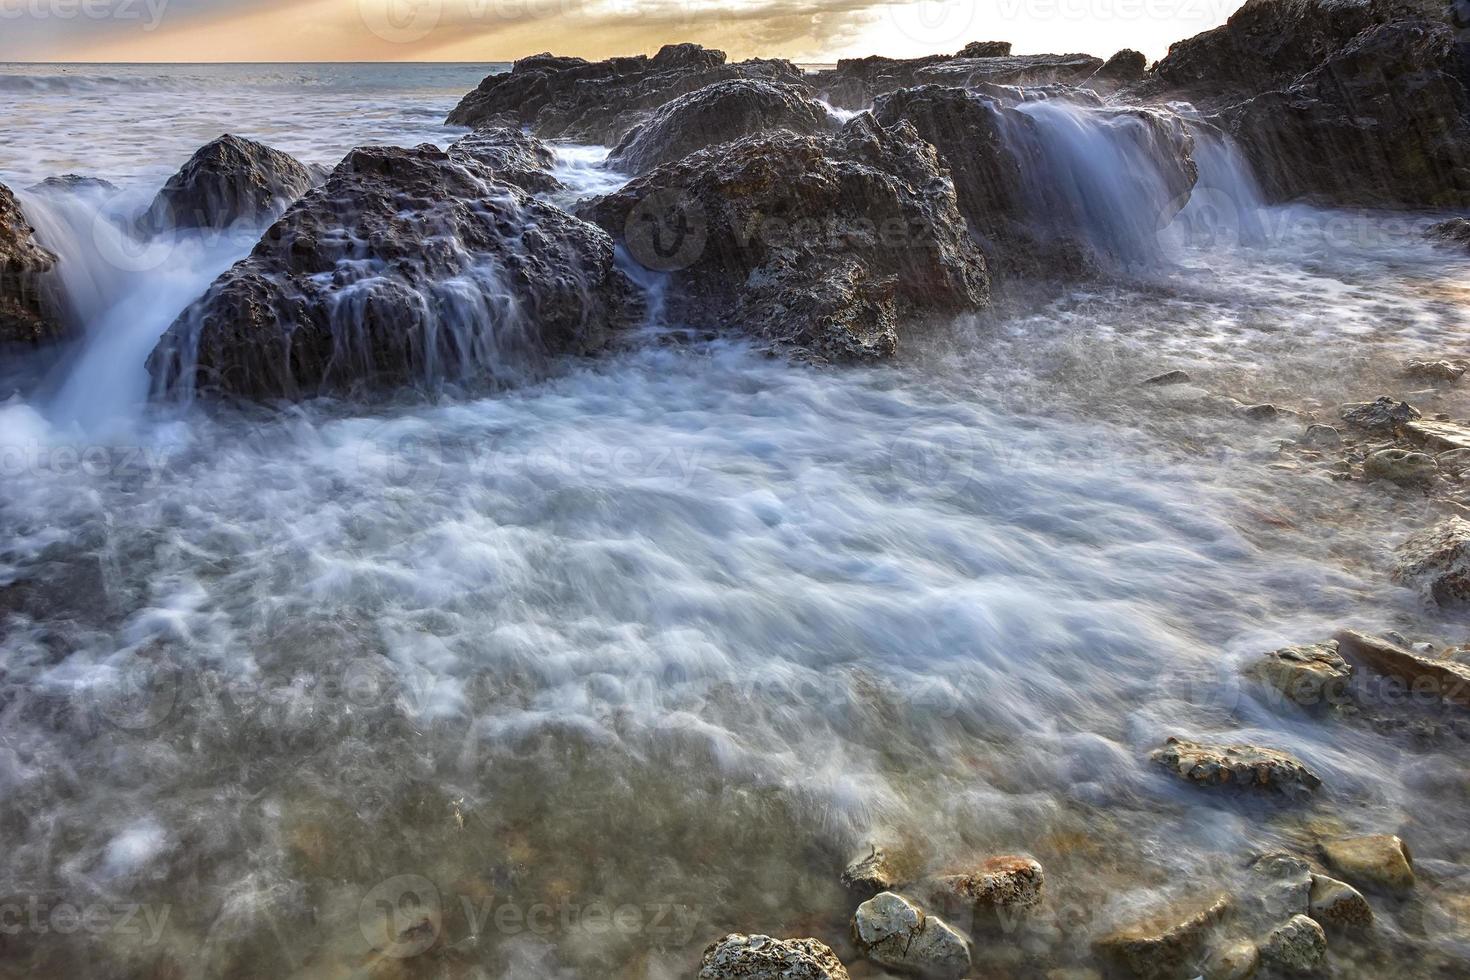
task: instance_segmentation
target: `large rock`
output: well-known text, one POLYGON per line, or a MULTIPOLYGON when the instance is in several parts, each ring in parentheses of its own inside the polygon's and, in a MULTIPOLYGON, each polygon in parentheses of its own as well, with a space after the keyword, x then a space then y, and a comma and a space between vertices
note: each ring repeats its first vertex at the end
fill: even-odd
POLYGON ((1338 646, 1344 653, 1375 673, 1395 678, 1404 683, 1409 691, 1416 695, 1436 698, 1470 708, 1470 666, 1451 660, 1431 659, 1410 651, 1386 639, 1349 630, 1338 634, 1338 646))
POLYGON ((1470 522, 1458 517, 1452 517, 1412 536, 1398 548, 1398 557, 1391 573, 1395 581, 1417 589, 1426 599, 1443 606, 1458 606, 1470 601, 1470 522))
POLYGON ((976 867, 931 878, 923 886, 931 900, 947 909, 953 909, 969 914, 1001 909, 1024 910, 1036 907, 1044 898, 1045 876, 1041 864, 1032 858, 1021 856, 997 856, 985 860, 976 867))
POLYGON ((1375 835, 1366 837, 1331 840, 1324 842, 1322 846, 1324 856, 1328 864, 1348 881, 1365 888, 1402 894, 1414 888, 1416 879, 1409 850, 1401 839, 1392 835, 1375 835))
POLYGON ((1321 925, 1306 915, 1298 914, 1270 932, 1260 947, 1261 959, 1278 971, 1289 974, 1301 974, 1315 971, 1326 955, 1327 941, 1321 925))
POLYGON ((1351 931, 1361 931, 1372 924, 1374 915, 1371 907, 1363 895, 1350 885, 1329 876, 1314 873, 1311 877, 1309 900, 1309 913, 1312 918, 1326 927, 1351 931))
POLYGON ((1205 959, 1207 944, 1214 931, 1232 912, 1232 904, 1228 896, 1220 895, 1201 901, 1184 903, 1132 923, 1102 937, 1094 944, 1098 955, 1116 974, 1138 980, 1181 980, 1198 975, 1205 959))
POLYGON ((668 272, 667 316, 689 326, 746 331, 770 347, 818 361, 847 361, 889 356, 897 349, 900 329, 927 315, 951 315, 977 309, 987 303, 989 282, 984 259, 964 229, 951 183, 931 147, 907 124, 884 129, 865 113, 831 136, 804 136, 780 131, 711 147, 636 179, 614 194, 587 203, 578 211, 618 237, 635 260, 652 270, 668 272))
POLYGON ((1104 65, 1103 60, 1090 55, 1074 54, 1046 54, 968 59, 958 58, 922 67, 914 73, 916 82, 966 86, 997 85, 1031 87, 1049 85, 1073 86, 1082 84, 1095 75, 1104 65))
POLYGON ((1421 418, 1421 413, 1407 402, 1397 401, 1388 396, 1380 396, 1371 402, 1349 404, 1343 407, 1340 417, 1346 422, 1354 426, 1379 435, 1391 435, 1401 426, 1421 418))
POLYGON ((832 115, 800 87, 745 78, 718 82, 679 97, 658 109, 648 121, 629 132, 609 156, 609 165, 632 174, 642 174, 662 164, 674 162, 704 147, 778 129, 810 135, 836 128, 832 115))
POLYGON ((504 127, 485 127, 455 141, 449 148, 451 157, 472 159, 490 170, 497 180, 516 186, 529 193, 541 193, 559 190, 565 186, 549 172, 557 160, 555 153, 545 142, 521 130, 504 127))
POLYGON ((927 83, 964 87, 988 85, 1024 86, 1079 85, 1097 73, 1104 63, 1101 59, 1082 54, 1010 56, 1008 43, 976 42, 954 56, 937 55, 910 59, 896 59, 877 56, 839 60, 834 68, 816 73, 807 80, 823 99, 836 107, 857 110, 869 108, 880 95, 927 83))
POLYGON ((1352 667, 1341 657, 1336 640, 1323 644, 1287 647, 1271 652, 1247 668, 1246 674, 1271 686, 1296 704, 1309 708, 1339 707, 1351 702, 1352 667))
POLYGON ((226 134, 200 148, 180 170, 170 178, 154 200, 145 220, 151 230, 204 228, 221 229, 242 221, 259 224, 272 222, 313 185, 314 174, 291 156, 260 143, 226 134))
POLYGON ((891 970, 935 978, 958 978, 970 973, 971 955, 969 940, 947 923, 895 893, 883 892, 859 906, 852 920, 853 941, 869 960, 891 970))
POLYGON ((58 261, 57 256, 36 242, 34 232, 9 188, 0 183, 0 343, 37 343, 56 338, 64 332, 64 324, 58 308, 55 289, 50 277, 58 261))
POLYGON ((696 980, 848 980, 848 973, 831 949, 815 939, 782 940, 762 935, 731 934, 706 948, 696 980))
POLYGON ((1250 788, 1278 792, 1289 796, 1306 795, 1321 786, 1321 779, 1297 758, 1283 751, 1245 744, 1206 744, 1170 737, 1164 747, 1151 754, 1152 760, 1185 780, 1200 786, 1250 788))
POLYGON ((305 397, 321 392, 451 378, 516 378, 549 354, 593 351, 640 313, 631 284, 614 267, 613 243, 603 231, 503 183, 472 157, 426 145, 415 148, 369 147, 352 151, 323 186, 313 191, 267 231, 250 256, 219 278, 168 330, 147 362, 157 390, 187 393, 206 390, 251 397, 305 397))
POLYGON ((474 127, 489 125, 529 126, 542 138, 561 138, 612 145, 668 101, 719 81, 746 77, 800 85, 803 73, 788 61, 754 60, 731 65, 723 52, 688 44, 666 46, 653 56, 620 57, 598 62, 543 53, 516 62, 510 72, 486 77, 476 90, 466 95, 448 117, 447 124, 474 127))

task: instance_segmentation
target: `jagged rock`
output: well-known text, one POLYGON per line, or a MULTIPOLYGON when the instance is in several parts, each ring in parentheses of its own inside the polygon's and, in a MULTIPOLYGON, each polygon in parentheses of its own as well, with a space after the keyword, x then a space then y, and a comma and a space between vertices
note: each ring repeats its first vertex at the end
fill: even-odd
POLYGON ((961 58, 979 58, 1006 57, 1010 55, 1012 50, 1012 43, 1004 41, 978 41, 969 43, 959 51, 956 57, 961 58))
POLYGON ((1270 932, 1260 948, 1261 959, 1278 970, 1293 974, 1309 973, 1317 969, 1325 956, 1327 947, 1326 937, 1320 925, 1305 915, 1295 915, 1285 923, 1270 932))
POLYGON ((1032 858, 1020 856, 1000 856, 986 859, 978 867, 961 872, 936 876, 924 883, 925 892, 937 903, 948 909, 957 909, 969 912, 991 909, 1030 909, 1040 904, 1044 896, 1045 878, 1042 866, 1032 858))
MULTIPOLYGON (((877 56, 840 60, 833 69, 816 73, 807 80, 824 100, 837 107, 858 110, 870 107, 880 95, 927 83, 967 88, 989 85, 1021 86, 1078 85, 1094 75, 1103 64, 1100 59, 1081 54, 1016 56, 987 54, 974 55, 963 53, 956 56, 929 56, 911 59, 896 59, 877 56)), ((965 50, 997 50, 991 47, 965 50)))
POLYGON ((1325 875, 1312 874, 1309 900, 1309 914, 1313 919, 1327 927, 1361 930, 1372 924, 1373 910, 1361 893, 1346 883, 1325 875))
POLYGON ((1416 588, 1428 599, 1443 606, 1460 605, 1470 600, 1470 521, 1452 517, 1412 536, 1398 548, 1398 556, 1392 572, 1393 579, 1401 584, 1416 588))
POLYGON ((697 980, 848 980, 848 973, 831 949, 813 938, 782 940, 762 935, 731 934, 709 946, 704 953, 697 980))
POLYGON ((1353 670, 1339 653, 1336 640, 1322 644, 1286 647, 1272 652, 1247 668, 1247 675, 1270 685, 1290 700, 1303 707, 1318 708, 1343 705, 1351 700, 1350 687, 1353 670))
POLYGON ((641 316, 633 287, 614 266, 613 241, 599 229, 494 179, 494 173, 471 157, 426 145, 415 148, 365 147, 350 152, 324 185, 308 195, 267 231, 250 256, 227 272, 169 328, 148 360, 157 392, 209 391, 257 398, 310 396, 320 392, 444 378, 516 377, 547 354, 588 352, 602 346, 613 331, 641 316))
POLYGON ((1421 487, 1434 483, 1439 476, 1438 464, 1432 455, 1391 448, 1372 452, 1363 462, 1364 477, 1370 481, 1384 480, 1404 486, 1421 487))
POLYGON ((1109 58, 1098 70, 1094 78, 1121 83, 1129 83, 1138 81, 1144 78, 1147 72, 1148 64, 1146 56, 1140 52, 1132 49, 1122 49, 1109 58))
POLYGON ((1289 795, 1302 795, 1318 789, 1321 779, 1295 757, 1282 751, 1250 745, 1203 744, 1170 737, 1165 746, 1151 754, 1152 760, 1192 783, 1203 786, 1223 786, 1270 790, 1289 795))
POLYGON ((1458 380, 1465 374, 1467 367, 1466 363, 1443 360, 1430 361, 1422 360, 1412 360, 1407 363, 1402 372, 1404 376, 1413 380, 1433 382, 1453 382, 1458 380))
POLYGON ((522 130, 503 127, 486 127, 455 141, 448 150, 452 158, 470 158, 487 168, 497 180, 516 186, 529 193, 546 193, 562 189, 564 185, 549 172, 556 162, 556 154, 547 144, 522 130))
POLYGON ((1231 943, 1211 952, 1205 964, 1203 972, 1204 980, 1247 980, 1256 974, 1260 961, 1260 951, 1255 943, 1245 940, 1231 943))
POLYGON ((1095 944, 1096 952, 1114 971, 1137 980, 1179 980, 1197 975, 1211 933, 1232 911, 1229 896, 1219 895, 1203 902, 1180 905, 1137 922, 1102 937, 1095 944))
POLYGON ((1446 245, 1451 245, 1470 248, 1470 219, 1462 218, 1455 218, 1433 224, 1427 231, 1427 235, 1431 241, 1446 245))
POLYGON ((874 846, 868 855, 852 861, 843 872, 841 878, 843 886, 849 890, 866 898, 888 890, 898 883, 897 876, 884 849, 874 846))
POLYGON ((50 176, 27 189, 36 193, 67 193, 88 192, 112 194, 119 192, 117 186, 104 179, 73 174, 50 176))
POLYGON ((222 229, 241 221, 264 224, 275 220, 314 184, 313 173, 289 155, 257 142, 226 134, 200 148, 157 194, 144 222, 151 231, 198 228, 222 229))
POLYGON ((1392 835, 1376 835, 1366 837, 1330 840, 1322 844, 1323 853, 1328 865, 1350 882, 1374 890, 1401 893, 1411 890, 1415 884, 1415 875, 1412 866, 1412 858, 1407 847, 1401 839, 1392 835))
POLYGON ((1146 379, 1139 384, 1147 386, 1169 386, 1189 383, 1192 379, 1186 372, 1179 370, 1173 370, 1146 379))
POLYGON ((884 128, 863 114, 831 136, 802 136, 786 132, 764 134, 708 148, 636 179, 614 194, 584 204, 578 211, 621 239, 630 256, 648 268, 669 272, 668 315, 691 326, 739 329, 753 334, 766 345, 818 361, 847 361, 889 356, 897 349, 900 328, 927 315, 951 315, 979 308, 989 300, 985 260, 965 231, 951 184, 932 149, 908 124, 884 128))
POLYGON ((970 943, 962 934, 936 916, 930 915, 903 897, 891 892, 883 892, 859 906, 852 920, 853 941, 869 960, 891 970, 938 978, 959 978, 969 973, 971 962, 970 943))
POLYGON ((1395 400, 1387 396, 1380 396, 1371 402, 1350 404, 1343 407, 1340 416, 1346 423, 1377 434, 1391 434, 1401 425, 1421 418, 1421 413, 1405 402, 1395 400))
POLYGON ((1396 678, 1405 683, 1416 695, 1437 697, 1464 707, 1470 707, 1470 666, 1451 660, 1430 659, 1384 639, 1349 630, 1337 634, 1338 646, 1343 653, 1376 673, 1396 678))
POLYGON ((722 52, 690 44, 667 45, 655 55, 614 58, 597 62, 542 53, 516 62, 510 72, 489 76, 460 102, 447 119, 447 124, 474 127, 489 125, 529 126, 540 136, 612 145, 668 101, 720 81, 742 78, 801 84, 804 76, 796 66, 786 61, 756 60, 730 65, 722 52))
POLYGON ((657 110, 648 121, 629 132, 612 152, 607 162, 616 169, 639 175, 663 164, 676 161, 704 147, 778 129, 811 136, 835 128, 833 117, 802 89, 795 86, 750 79, 735 79, 712 84, 674 99, 657 110))
POLYGON ((1308 426, 1304 436, 1304 441, 1306 445, 1316 448, 1335 448, 1340 446, 1342 442, 1341 435, 1335 427, 1324 424, 1313 424, 1308 426))
POLYGON ((66 332, 56 293, 50 277, 58 261, 58 257, 35 241, 34 232, 9 188, 0 183, 0 343, 38 343, 56 338, 66 332))

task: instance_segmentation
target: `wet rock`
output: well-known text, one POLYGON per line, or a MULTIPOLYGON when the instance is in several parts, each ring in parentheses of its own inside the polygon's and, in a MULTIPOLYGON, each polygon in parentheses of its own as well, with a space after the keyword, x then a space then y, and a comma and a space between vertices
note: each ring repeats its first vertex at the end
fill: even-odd
POLYGON ((1321 644, 1287 647, 1271 652, 1247 669, 1247 675, 1270 685, 1300 706, 1311 708, 1338 706, 1350 702, 1350 686, 1353 670, 1339 653, 1336 640, 1321 644))
POLYGON ((1139 383, 1146 386, 1169 386, 1189 383, 1192 379, 1187 373, 1181 370, 1174 370, 1150 377, 1139 383))
POLYGON ((51 275, 58 261, 57 256, 39 244, 14 195, 5 185, 0 184, 0 343, 19 343, 34 344, 57 338, 66 331, 51 275))
POLYGON ((1150 755, 1153 761, 1188 781, 1202 786, 1251 788, 1273 791, 1292 796, 1310 793, 1321 785, 1320 778, 1296 758, 1282 751, 1250 745, 1206 744, 1169 737, 1165 746, 1150 755))
POLYGON ((831 949, 813 938, 782 940, 762 935, 731 934, 706 948, 697 980, 847 980, 848 973, 831 949))
POLYGON ((1467 370, 1466 363, 1443 360, 1429 361, 1423 360, 1414 360, 1407 362, 1402 372, 1404 376, 1414 380, 1434 382, 1453 382, 1459 380, 1467 370))
POLYGON ((946 908, 953 908, 971 912, 990 909, 1029 909, 1039 905, 1043 898, 1045 883, 1044 871, 1039 862, 1025 856, 1000 856, 987 859, 976 868, 956 873, 935 876, 924 884, 934 901, 946 908))
POLYGON ((1256 924, 1274 925, 1296 914, 1305 913, 1309 907, 1311 870, 1309 865, 1299 857, 1283 852, 1273 852, 1262 856, 1252 864, 1246 906, 1256 924))
POLYGON ((1274 405, 1267 403, 1246 406, 1241 412, 1244 417, 1253 421, 1273 421, 1279 416, 1280 412, 1274 405))
POLYGON ((953 190, 933 150, 907 123, 885 128, 863 114, 829 137, 775 132, 712 147, 633 180, 618 192, 585 204, 578 211, 620 239, 631 257, 646 267, 669 273, 668 314, 695 327, 746 330, 769 348, 818 362, 862 360, 889 356, 897 349, 900 329, 928 316, 946 316, 981 308, 989 299, 989 281, 984 258, 966 233, 953 190))
POLYGON ((1329 866, 1342 875, 1347 881, 1365 888, 1395 893, 1403 893, 1412 889, 1416 883, 1409 849, 1399 837, 1391 835, 1375 835, 1366 837, 1329 840, 1322 844, 1323 855, 1329 866))
POLYGON ((1141 80, 1146 75, 1148 64, 1147 57, 1140 52, 1132 49, 1122 49, 1113 55, 1099 68, 1095 78, 1122 83, 1129 83, 1141 80))
POLYGON ((489 76, 452 111, 446 123, 459 126, 507 125, 513 128, 530 127, 538 136, 612 145, 670 101, 714 83, 739 78, 803 84, 802 71, 789 62, 756 60, 731 65, 723 52, 690 44, 664 46, 656 55, 613 58, 597 62, 542 53, 516 62, 510 72, 489 76))
POLYGON ((1427 231, 1427 237, 1432 241, 1442 244, 1470 248, 1470 219, 1462 218, 1454 218, 1432 225, 1427 231))
POLYGON ((1179 980, 1197 975, 1212 931, 1230 914, 1232 906, 1228 896, 1220 895, 1203 902, 1180 905, 1127 926, 1101 938, 1094 944, 1097 953, 1116 973, 1139 980, 1179 980))
POLYGON ((1326 937, 1320 925, 1305 915, 1296 915, 1267 935, 1260 948, 1261 960, 1276 969, 1289 974, 1301 974, 1313 972, 1319 967, 1326 954, 1327 944, 1326 937))
POLYGON ((971 970, 970 942, 954 928, 895 893, 883 892, 859 906, 851 923, 855 943, 868 959, 888 969, 927 977, 946 978, 961 978, 971 970))
POLYGON ((1256 944, 1247 940, 1232 943, 1219 948, 1211 953, 1205 964, 1203 972, 1204 980, 1246 980, 1256 974, 1260 961, 1260 951, 1256 944))
POLYGON ((1395 581, 1419 590, 1425 598, 1444 606, 1454 606, 1470 601, 1470 521, 1452 517, 1412 536, 1397 549, 1397 559, 1392 572, 1395 581))
POLYGON ((1470 428, 1461 423, 1443 420, 1416 420, 1404 424, 1403 429, 1405 436, 1432 451, 1443 452, 1460 449, 1470 449, 1470 428))
POLYGON ((112 195, 118 192, 118 187, 105 179, 74 174, 67 174, 49 177, 27 189, 35 193, 96 193, 112 195))
MULTIPOLYGON (((1011 56, 1007 55, 968 55, 963 53, 956 56, 929 56, 911 59, 896 59, 877 56, 839 60, 835 68, 813 74, 808 81, 824 100, 840 108, 859 110, 871 107, 879 96, 905 88, 928 84, 971 89, 991 85, 1016 86, 1079 85, 1094 75, 1104 65, 1101 60, 1085 54, 1011 56)), ((998 50, 985 48, 968 48, 965 50, 998 50)))
POLYGON ((1462 448, 1442 452, 1436 456, 1436 462, 1441 472, 1449 476, 1457 478, 1470 471, 1470 448, 1462 448))
POLYGON ((221 393, 257 398, 304 398, 321 392, 446 379, 518 380, 548 355, 595 351, 618 329, 642 317, 637 293, 614 265, 613 241, 601 230, 495 179, 493 172, 464 153, 453 155, 427 144, 418 148, 366 147, 352 151, 328 179, 268 230, 249 257, 224 274, 169 328, 147 364, 159 393, 221 393))
POLYGON ((1439 477, 1438 465, 1434 457, 1426 454, 1398 449, 1384 449, 1372 453, 1364 460, 1363 469, 1365 478, 1371 481, 1383 480, 1409 487, 1422 487, 1433 484, 1439 477))
POLYGON ((504 127, 486 127, 456 141, 449 147, 449 156, 458 159, 472 159, 488 169, 496 179, 520 188, 528 193, 547 193, 562 189, 564 185, 549 172, 557 160, 554 151, 543 141, 521 130, 504 127))
POLYGON ((1421 418, 1421 413, 1405 402, 1395 400, 1387 396, 1381 396, 1372 402, 1351 404, 1343 407, 1340 417, 1349 424, 1376 434, 1392 434, 1398 427, 1421 418))
POLYGON ((1361 893, 1346 883, 1324 875, 1312 874, 1309 900, 1309 916, 1326 927, 1359 930, 1371 926, 1373 919, 1373 910, 1361 893))
POLYGON ((222 229, 239 222, 262 224, 274 221, 312 186, 315 175, 293 157, 260 143, 226 134, 202 147, 159 191, 144 221, 150 231, 199 228, 222 229))
POLYGON ((1431 659, 1384 639, 1353 631, 1342 631, 1337 638, 1341 652, 1376 673, 1396 678, 1404 682, 1415 695, 1435 697, 1464 707, 1470 707, 1470 666, 1448 659, 1431 659))
POLYGON ((1012 43, 1003 41, 978 41, 968 43, 957 53, 956 57, 963 58, 981 58, 1006 57, 1010 55, 1012 50, 1012 43))
POLYGON ((868 855, 854 860, 842 873, 841 880, 844 887, 853 892, 866 898, 888 890, 898 883, 896 873, 885 850, 874 845, 868 855))
POLYGON ((1306 430, 1303 441, 1308 446, 1321 449, 1339 447, 1342 443, 1342 439, 1338 430, 1334 426, 1323 424, 1311 424, 1306 430))
POLYGON ((610 154, 607 162, 616 169, 639 175, 663 164, 673 162, 708 146, 782 128, 799 134, 814 135, 835 128, 835 122, 826 109, 797 86, 749 79, 718 82, 675 99, 658 109, 647 122, 630 131, 610 154))

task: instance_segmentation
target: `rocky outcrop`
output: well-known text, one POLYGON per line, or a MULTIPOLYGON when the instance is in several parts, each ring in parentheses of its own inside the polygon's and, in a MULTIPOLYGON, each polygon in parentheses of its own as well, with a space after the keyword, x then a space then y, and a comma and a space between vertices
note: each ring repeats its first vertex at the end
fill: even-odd
POLYGON ((1122 49, 1110 57, 1098 70, 1092 80, 1099 80, 1122 84, 1137 82, 1145 77, 1148 66, 1147 57, 1140 52, 1132 49, 1122 49))
POLYGON ((1105 65, 1101 59, 1085 54, 1043 54, 969 59, 958 58, 923 67, 914 73, 915 82, 967 86, 994 85, 1012 86, 1081 85, 1094 76, 1105 65))
POLYGON ((1375 835, 1365 837, 1330 840, 1323 843, 1322 850, 1328 865, 1350 882, 1368 889, 1404 894, 1415 887, 1416 879, 1409 850, 1401 839, 1392 835, 1375 835))
POLYGON ((927 977, 955 980, 969 973, 971 962, 970 941, 950 925, 901 896, 891 892, 883 892, 859 906, 852 919, 852 933, 855 944, 869 960, 890 970, 927 977))
POLYGON ((1207 944, 1213 931, 1231 914, 1232 906, 1229 896, 1219 895, 1203 901, 1184 903, 1125 926, 1100 938, 1095 944, 1097 954, 1116 974, 1141 980, 1171 980, 1199 975, 1197 967, 1205 961, 1207 944))
POLYGON ((1400 546, 1392 574, 1395 581, 1416 589, 1428 600, 1443 606, 1458 606, 1470 601, 1470 522, 1460 518, 1450 518, 1414 535, 1400 546))
POLYGON ((544 193, 563 189, 564 185, 549 172, 556 162, 555 153, 547 144, 522 130, 503 127, 486 127, 456 141, 449 148, 450 157, 472 160, 488 169, 497 180, 516 186, 529 193, 544 193))
POLYGON ((1375 673, 1397 679, 1417 695, 1435 698, 1465 707, 1470 707, 1470 666, 1451 660, 1438 660, 1422 656, 1386 639, 1349 630, 1338 634, 1338 645, 1345 654, 1375 673))
POLYGON ((707 86, 673 100, 657 110, 649 120, 628 133, 609 156, 608 163, 616 169, 638 175, 663 164, 676 161, 704 147, 778 129, 806 135, 817 134, 836 128, 835 121, 825 108, 797 86, 747 79, 736 79, 707 86))
POLYGON ((933 150, 907 123, 886 129, 864 114, 830 137, 777 132, 711 147, 636 179, 614 194, 589 202, 578 211, 620 239, 630 256, 649 269, 668 273, 667 315, 690 326, 747 331, 766 346, 816 361, 850 361, 889 356, 897 349, 901 329, 928 315, 951 315, 977 309, 987 303, 989 282, 983 257, 965 232, 952 185, 933 150))
POLYGON ((1200 786, 1268 790, 1291 796, 1306 795, 1321 786, 1321 779, 1293 755, 1278 750, 1249 745, 1205 744, 1170 737, 1164 747, 1151 754, 1152 760, 1185 780, 1200 786))
POLYGON ((904 88, 927 84, 966 87, 993 85, 1015 86, 1078 85, 1095 75, 1105 62, 1100 59, 1083 54, 1010 56, 1010 44, 1002 42, 976 42, 954 56, 932 56, 910 59, 895 59, 876 56, 840 60, 833 69, 815 73, 808 81, 823 99, 836 107, 857 110, 869 108, 879 96, 904 88))
POLYGON ((504 125, 514 128, 529 127, 542 138, 559 138, 612 145, 669 101, 717 82, 741 78, 801 84, 802 72, 789 62, 762 59, 727 65, 725 53, 691 44, 667 45, 654 56, 621 57, 597 62, 542 53, 516 62, 510 72, 486 77, 476 90, 466 95, 448 117, 447 124, 473 127, 504 125))
POLYGON ((258 142, 226 134, 202 147, 165 185, 155 199, 144 221, 148 229, 156 232, 171 229, 222 229, 241 221, 264 224, 275 220, 313 185, 314 174, 290 156, 258 142))
POLYGON ((0 343, 37 343, 56 338, 65 331, 50 276, 58 261, 57 256, 36 242, 34 232, 10 189, 0 183, 0 343))
POLYGON ((30 187, 29 191, 39 193, 98 193, 113 194, 118 192, 117 186, 104 179, 74 174, 66 174, 49 177, 30 187))
POLYGON ((1372 402, 1350 404, 1343 407, 1339 417, 1349 424, 1375 434, 1392 435, 1401 426, 1421 418, 1421 413, 1406 402, 1397 401, 1387 396, 1380 396, 1372 402))
POLYGON ((590 352, 639 315, 634 290, 613 264, 613 243, 603 231, 495 179, 494 173, 464 153, 454 155, 427 144, 416 148, 368 147, 352 151, 328 179, 268 230, 250 256, 223 275, 168 330, 147 362, 157 390, 164 392, 216 392, 257 398, 310 396, 320 392, 450 378, 516 379, 546 354, 590 352))
POLYGON ((848 980, 848 973, 831 949, 815 939, 797 939, 783 940, 761 935, 731 934, 706 948, 696 980, 848 980))
POLYGON ((939 875, 929 879, 922 886, 927 897, 937 905, 969 914, 974 914, 997 909, 1023 910, 1037 907, 1044 897, 1045 877, 1041 863, 1025 856, 999 856, 984 860, 976 867, 953 873, 939 875))

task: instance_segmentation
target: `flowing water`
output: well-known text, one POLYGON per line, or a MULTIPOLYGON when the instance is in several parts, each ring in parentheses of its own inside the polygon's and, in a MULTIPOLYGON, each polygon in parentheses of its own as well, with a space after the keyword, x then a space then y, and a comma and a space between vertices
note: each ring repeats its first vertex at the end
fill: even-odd
MULTIPOLYGON (((1080 186, 1089 229, 1140 250, 1127 280, 1029 288, 997 310, 910 337, 899 360, 879 368, 815 370, 763 358, 735 341, 677 342, 661 336, 502 394, 446 389, 363 402, 319 400, 282 411, 146 405, 142 359, 178 311, 253 243, 257 228, 136 246, 122 223, 197 146, 227 128, 329 166, 356 142, 449 142, 438 122, 484 67, 96 68, 7 68, 0 179, 14 188, 65 170, 112 179, 119 195, 23 193, 28 215, 71 268, 65 286, 87 335, 61 358, 8 355, 0 422, 0 974, 19 976, 286 976, 689 977, 705 944, 731 930, 820 937, 853 963, 840 868, 876 841, 928 868, 1019 850, 1044 862, 1050 896, 1043 913, 979 947, 985 976, 1031 976, 1089 961, 1096 934, 1163 899, 1235 884, 1252 853, 1330 833, 1399 832, 1433 875, 1413 900, 1380 908, 1379 940, 1333 948, 1343 976, 1457 976, 1467 961, 1462 884, 1470 853, 1463 737, 1314 720, 1237 679, 1253 655, 1355 626, 1448 643, 1463 638, 1464 620, 1428 610, 1385 575, 1394 544, 1440 513, 1421 495, 1335 482, 1326 466, 1283 449, 1305 420, 1248 421, 1226 401, 1269 402, 1331 420, 1338 403, 1400 390, 1403 359, 1464 354, 1470 268, 1420 240, 1424 217, 1262 208, 1235 149, 1205 129, 1195 133, 1202 190, 1166 229, 1137 226, 1113 166, 1138 165, 1076 114, 1037 108, 1058 168, 1080 186), (1325 778, 1314 802, 1292 806, 1200 795, 1151 768, 1146 754, 1170 734, 1257 741, 1295 751, 1325 778), (1177 367, 1193 384, 1143 389, 1137 380, 1177 367)), ((562 177, 588 192, 617 185, 591 148, 563 147, 562 177)), ((1421 409, 1470 415, 1462 393, 1416 392, 1421 409)))

